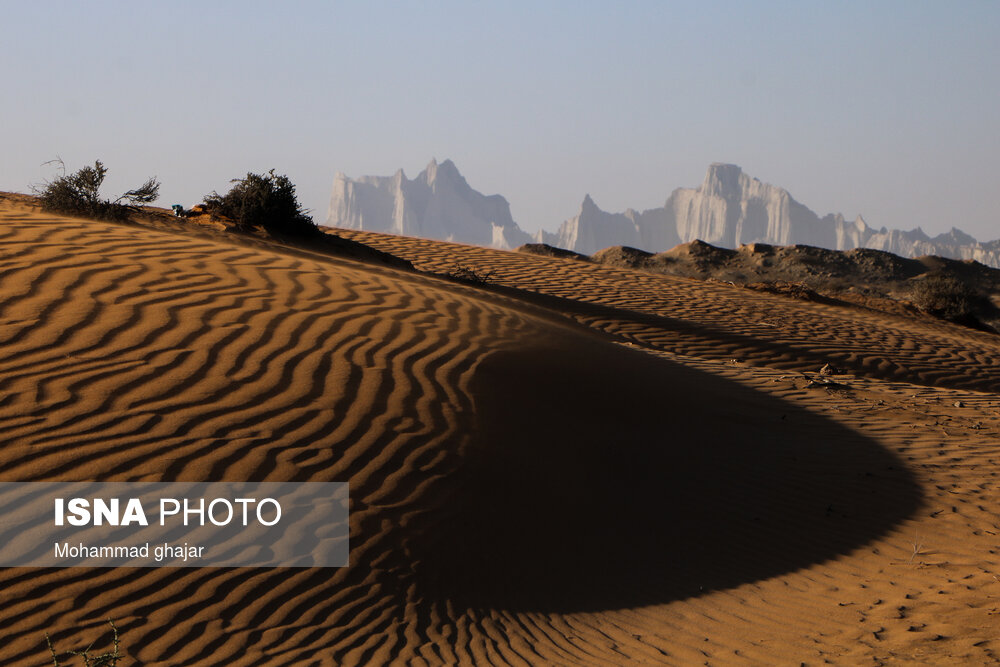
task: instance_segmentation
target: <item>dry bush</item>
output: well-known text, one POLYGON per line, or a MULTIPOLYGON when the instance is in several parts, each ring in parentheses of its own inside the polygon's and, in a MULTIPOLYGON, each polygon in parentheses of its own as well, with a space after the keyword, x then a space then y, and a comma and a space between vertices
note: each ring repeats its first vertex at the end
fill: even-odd
POLYGON ((112 650, 99 654, 94 655, 90 653, 93 643, 82 651, 69 651, 58 653, 54 647, 48 634, 46 634, 46 641, 54 667, 64 667, 60 660, 60 656, 82 657, 84 667, 114 667, 118 664, 118 660, 124 657, 120 651, 120 641, 117 627, 112 620, 107 619, 112 629, 112 650))
POLYGON ((65 164, 60 160, 56 160, 63 172, 62 176, 33 189, 45 210, 105 220, 126 220, 131 213, 139 211, 145 205, 153 202, 158 198, 160 183, 154 178, 150 178, 140 187, 129 191, 114 200, 101 198, 100 190, 108 170, 101 161, 95 161, 94 166, 87 166, 70 175, 65 175, 65 164))
POLYGON ((972 287, 953 277, 937 274, 932 274, 917 280, 911 289, 910 298, 921 310, 938 317, 954 321, 960 321, 975 317, 975 312, 982 298, 972 287))
POLYGON ((453 268, 445 274, 449 278, 463 282, 480 285, 484 285, 495 281, 494 278, 495 272, 491 270, 489 271, 481 271, 469 266, 461 265, 453 268))

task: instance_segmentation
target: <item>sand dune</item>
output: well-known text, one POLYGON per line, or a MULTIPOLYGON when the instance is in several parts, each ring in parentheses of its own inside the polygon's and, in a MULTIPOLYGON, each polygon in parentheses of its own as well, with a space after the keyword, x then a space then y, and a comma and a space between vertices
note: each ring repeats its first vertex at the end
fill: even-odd
POLYGON ((129 657, 143 665, 541 664, 852 664, 893 660, 939 664, 985 664, 995 659, 1000 594, 996 489, 1000 399, 1000 338, 929 320, 811 303, 715 284, 548 258, 362 232, 343 235, 409 260, 421 271, 492 270, 493 285, 465 284, 371 262, 325 256, 183 227, 120 225, 56 217, 7 202, 0 218, 0 480, 171 480, 348 481, 351 489, 351 565, 340 569, 1 569, 0 641, 6 665, 46 665, 45 631, 64 647, 87 646, 114 617, 129 657), (850 372, 835 379, 847 388, 811 387, 801 373, 830 362, 850 372))
POLYGON ((737 358, 750 364, 793 370, 811 370, 827 361, 869 376, 939 386, 997 391, 1000 386, 1000 342, 995 335, 972 331, 922 317, 895 316, 858 307, 840 307, 798 301, 716 282, 707 282, 582 262, 351 230, 337 230, 340 235, 412 260, 419 269, 446 273, 458 267, 488 267, 494 283, 569 300, 562 306, 547 302, 550 307, 572 313, 579 321, 648 347, 707 358, 726 359, 737 358), (581 304, 607 306, 615 310, 590 309, 581 304))

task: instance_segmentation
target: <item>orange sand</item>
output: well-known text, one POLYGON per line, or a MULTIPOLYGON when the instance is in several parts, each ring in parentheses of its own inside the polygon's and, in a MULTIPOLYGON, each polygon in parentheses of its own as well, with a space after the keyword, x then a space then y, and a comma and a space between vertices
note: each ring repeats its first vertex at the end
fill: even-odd
POLYGON ((805 302, 730 286, 522 254, 361 232, 341 233, 437 273, 465 266, 494 276, 484 287, 177 225, 121 225, 57 217, 6 200, 0 213, 0 480, 185 480, 348 481, 351 489, 351 566, 339 569, 0 569, 2 664, 47 665, 46 631, 62 650, 108 640, 106 618, 116 620, 131 665, 551 664, 986 664, 997 660, 1000 599, 998 466, 1000 338, 923 318, 805 302), (839 389, 806 386, 824 362, 843 368, 839 389))

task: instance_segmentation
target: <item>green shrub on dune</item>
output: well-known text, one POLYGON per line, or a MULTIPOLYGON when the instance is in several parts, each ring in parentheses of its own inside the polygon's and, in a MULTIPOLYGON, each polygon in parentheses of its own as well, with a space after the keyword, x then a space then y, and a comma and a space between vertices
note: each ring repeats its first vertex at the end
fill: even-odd
POLYGON ((224 195, 213 192, 205 197, 205 207, 209 213, 229 219, 239 227, 245 229, 261 228, 272 234, 282 234, 292 236, 308 236, 317 233, 317 228, 311 218, 298 202, 295 192, 295 186, 286 175, 278 175, 272 169, 266 174, 249 173, 242 179, 234 179, 232 188, 224 195))

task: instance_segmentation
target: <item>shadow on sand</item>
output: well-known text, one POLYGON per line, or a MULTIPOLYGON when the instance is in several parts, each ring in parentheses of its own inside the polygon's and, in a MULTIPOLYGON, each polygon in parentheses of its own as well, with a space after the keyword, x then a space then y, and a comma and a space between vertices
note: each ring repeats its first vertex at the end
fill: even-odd
POLYGON ((461 608, 549 612, 595 611, 667 602, 778 575, 849 552, 875 538, 918 509, 922 494, 903 463, 876 442, 822 416, 728 380, 592 338, 570 336, 491 356, 480 365, 472 386, 480 428, 455 482, 446 520, 434 522, 411 546, 418 561, 417 583, 428 596, 450 600, 461 608))

